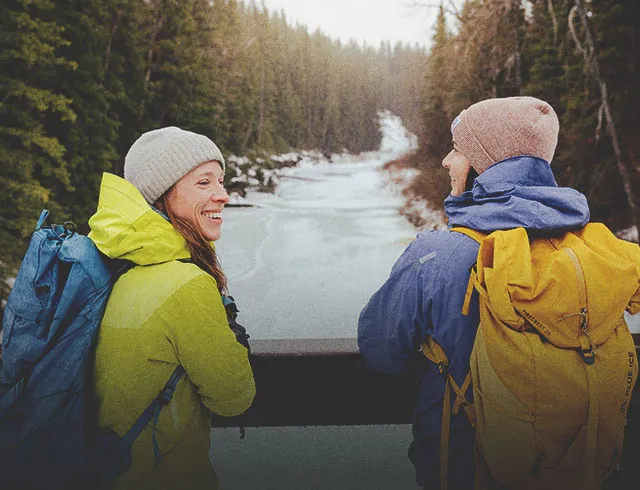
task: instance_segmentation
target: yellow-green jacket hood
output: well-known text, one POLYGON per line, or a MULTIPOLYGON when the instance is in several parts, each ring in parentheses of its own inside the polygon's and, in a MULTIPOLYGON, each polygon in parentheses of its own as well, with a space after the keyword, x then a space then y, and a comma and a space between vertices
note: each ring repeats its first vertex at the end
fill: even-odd
POLYGON ((190 253, 185 240, 170 223, 150 206, 135 186, 118 176, 104 172, 102 180, 97 211, 89 220, 90 232, 89 236, 101 252, 109 257, 125 259, 139 265, 148 265, 190 258, 190 253))

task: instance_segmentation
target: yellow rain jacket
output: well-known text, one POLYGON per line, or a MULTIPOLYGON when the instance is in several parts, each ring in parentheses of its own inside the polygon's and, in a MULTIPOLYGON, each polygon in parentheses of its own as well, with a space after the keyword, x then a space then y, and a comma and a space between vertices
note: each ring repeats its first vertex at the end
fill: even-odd
POLYGON ((97 212, 90 220, 90 237, 101 251, 110 257, 126 259, 137 265, 118 279, 110 296, 100 329, 95 360, 95 387, 98 403, 100 426, 124 435, 164 385, 177 365, 182 365, 187 373, 179 381, 173 400, 161 412, 156 429, 156 439, 163 457, 161 465, 155 466, 151 426, 147 427, 132 446, 132 467, 116 481, 116 489, 217 489, 217 479, 209 460, 210 430, 209 411, 225 416, 239 415, 249 407, 255 395, 255 387, 246 349, 238 343, 228 324, 224 308, 214 279, 195 265, 181 260, 191 258, 185 241, 169 222, 151 208, 133 185, 117 176, 104 173, 97 212))

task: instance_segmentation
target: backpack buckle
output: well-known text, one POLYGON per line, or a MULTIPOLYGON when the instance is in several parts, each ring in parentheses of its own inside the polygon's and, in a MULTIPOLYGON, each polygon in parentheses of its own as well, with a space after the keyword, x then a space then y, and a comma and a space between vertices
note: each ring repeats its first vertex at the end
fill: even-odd
POLYGON ((166 406, 171 400, 175 392, 175 387, 170 387, 162 391, 158 396, 157 400, 159 405, 162 406, 166 406))
POLYGON ((587 333, 585 333, 579 337, 581 347, 580 352, 582 356, 585 363, 589 365, 594 364, 595 360, 595 350, 587 333))
POLYGON ((449 366, 447 362, 443 361, 439 362, 437 365, 439 372, 445 380, 447 379, 449 375, 448 368, 449 366))
POLYGON ((591 348, 587 350, 581 349, 581 354, 586 364, 590 365, 594 364, 595 360, 595 352, 593 348, 591 346, 591 348))

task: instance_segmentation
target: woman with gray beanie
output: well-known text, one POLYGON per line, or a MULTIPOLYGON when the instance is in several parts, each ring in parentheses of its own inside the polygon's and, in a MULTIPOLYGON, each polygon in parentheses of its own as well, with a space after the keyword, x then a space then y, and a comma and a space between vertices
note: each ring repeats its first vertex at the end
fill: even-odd
POLYGON ((171 126, 144 133, 132 146, 125 158, 124 179, 105 172, 102 182, 97 212, 90 220, 90 237, 102 253, 112 258, 125 259, 135 264, 114 285, 100 328, 95 361, 95 386, 100 427, 124 435, 162 388, 179 365, 184 371, 169 405, 162 410, 152 427, 146 427, 133 444, 131 468, 116 480, 116 489, 217 489, 217 478, 209 462, 210 412, 226 416, 239 415, 249 407, 255 395, 255 386, 246 348, 239 343, 229 327, 222 297, 226 290, 226 278, 219 264, 213 242, 221 236, 223 209, 229 198, 223 186, 225 161, 218 147, 205 136, 171 126))

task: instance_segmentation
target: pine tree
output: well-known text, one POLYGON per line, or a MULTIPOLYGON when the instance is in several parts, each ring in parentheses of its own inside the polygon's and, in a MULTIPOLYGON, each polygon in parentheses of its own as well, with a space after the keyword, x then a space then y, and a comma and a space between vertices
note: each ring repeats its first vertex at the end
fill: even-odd
POLYGON ((604 0, 588 4, 574 0, 570 15, 570 30, 575 56, 579 59, 582 70, 576 77, 582 82, 566 99, 568 129, 585 153, 584 160, 573 159, 574 175, 578 177, 577 188, 587 194, 594 219, 603 221, 617 229, 624 224, 638 223, 638 202, 633 190, 637 177, 625 161, 626 146, 617 129, 618 124, 627 108, 618 97, 623 91, 624 82, 618 82, 618 71, 613 77, 611 67, 615 66, 622 72, 633 72, 622 61, 620 54, 627 50, 625 44, 631 30, 619 29, 626 24, 625 12, 632 13, 633 7, 604 0))
MULTIPOLYGON (((637 155, 640 150, 640 144, 637 137, 640 127, 635 108, 639 107, 640 98, 636 92, 640 82, 640 50, 638 46, 640 19, 640 3, 632 0, 615 1, 609 0, 599 0, 591 3, 594 35, 600 75, 607 88, 607 95, 620 153, 619 158, 611 150, 605 162, 606 168, 599 183, 599 194, 603 196, 608 205, 606 220, 618 227, 623 227, 633 223, 640 224, 640 175, 636 170, 640 165, 637 155), (625 199, 630 197, 626 193, 622 176, 617 162, 618 158, 625 169, 625 173, 633 195, 636 216, 632 215, 633 211, 625 199)), ((601 127, 601 135, 609 148, 613 148, 614 144, 605 117, 601 127)))
POLYGON ((448 54, 450 47, 450 38, 447 28, 444 10, 441 5, 437 18, 433 38, 433 43, 426 70, 424 92, 424 99, 422 107, 423 118, 422 131, 420 135, 420 161, 423 175, 422 179, 427 180, 422 185, 431 189, 431 199, 435 202, 439 203, 445 198, 449 190, 448 180, 444 172, 441 172, 441 161, 451 149, 451 137, 450 126, 454 116, 447 102, 450 97, 449 90, 449 79, 447 74, 448 54))
POLYGON ((79 69, 69 72, 53 70, 48 77, 49 86, 59 92, 64 91, 72 101, 71 107, 78 118, 51 127, 51 132, 66 149, 65 161, 70 173, 70 188, 54 193, 52 198, 64 208, 66 217, 82 227, 95 210, 102 172, 111 170, 118 157, 117 145, 119 126, 118 115, 110 108, 114 95, 111 91, 110 84, 106 83, 109 66, 109 50, 113 29, 118 27, 117 11, 109 0, 93 0, 79 4, 71 0, 58 1, 51 14, 57 23, 65 26, 64 38, 67 44, 60 48, 60 54, 77 65, 79 69))
POLYGON ((535 96, 550 103, 554 107, 560 107, 560 102, 567 89, 563 82, 564 73, 563 60, 560 53, 567 50, 559 50, 563 41, 562 34, 567 32, 566 20, 568 15, 561 6, 544 0, 533 1, 532 12, 526 36, 525 64, 529 67, 529 75, 525 90, 526 95, 535 96), (550 5, 554 10, 549 10, 550 5))
POLYGON ((66 148, 51 134, 51 128, 57 124, 73 121, 76 116, 70 106, 72 101, 64 94, 55 92, 47 86, 48 75, 53 71, 70 72, 77 66, 59 55, 59 49, 69 43, 63 38, 64 28, 50 20, 53 3, 47 0, 12 0, 3 2, 0 8, 0 119, 0 245, 0 297, 6 297, 7 287, 4 279, 15 274, 17 265, 26 249, 26 241, 42 208, 49 207, 55 213, 59 211, 59 206, 51 200, 52 194, 70 188, 69 170, 64 158, 66 148))

